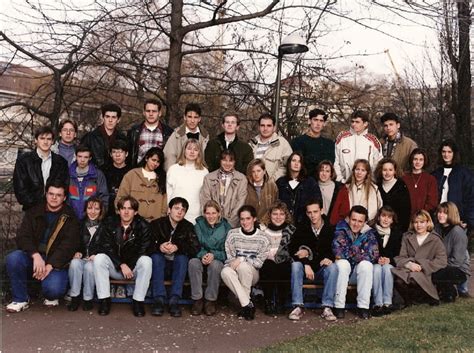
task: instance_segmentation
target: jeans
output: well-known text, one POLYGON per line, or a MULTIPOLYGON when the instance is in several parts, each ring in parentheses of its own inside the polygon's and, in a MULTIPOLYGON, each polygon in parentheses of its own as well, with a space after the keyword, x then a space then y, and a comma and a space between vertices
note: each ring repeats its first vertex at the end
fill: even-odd
POLYGON ((455 284, 458 287, 463 285, 463 283, 467 282, 467 275, 458 268, 453 266, 448 266, 432 274, 432 281, 436 286, 441 298, 445 298, 450 296, 455 298, 456 294, 455 284))
POLYGON ((92 300, 94 296, 95 283, 93 262, 86 259, 73 259, 70 264, 68 273, 69 275, 70 290, 69 295, 72 297, 76 297, 80 295, 82 284, 83 286, 83 299, 87 301, 92 300))
MULTIPOLYGON (((207 269, 207 285, 205 293, 205 299, 209 301, 216 301, 218 296, 220 281, 220 274, 224 265, 221 261, 217 260, 213 260, 209 265, 206 265, 207 269)), ((203 290, 202 286, 203 278, 203 270, 205 265, 202 264, 201 260, 197 258, 192 258, 194 259, 189 260, 188 269, 189 278, 191 286, 191 299, 196 300, 202 299, 203 295, 203 290)))
POLYGON ((372 289, 374 301, 374 306, 391 305, 392 303, 394 281, 391 269, 394 267, 390 264, 381 265, 377 264, 373 264, 373 285, 372 289))
MULTIPOLYGON (((29 300, 27 286, 27 281, 32 278, 33 268, 33 260, 29 254, 21 250, 16 250, 7 255, 6 260, 6 267, 8 275, 10 279, 12 292, 12 302, 26 302, 29 300)), ((46 278, 41 281, 42 293, 46 299, 51 300, 62 298, 66 294, 68 283, 68 273, 66 269, 53 269, 46 278)), ((44 255, 42 259, 46 259, 44 255)))
POLYGON ((183 286, 186 275, 188 263, 188 256, 181 254, 176 254, 173 260, 167 260, 163 253, 153 253, 151 257, 153 265, 152 280, 152 295, 155 301, 159 299, 163 301, 166 299, 167 295, 164 280, 165 282, 165 277, 171 277, 172 282, 170 296, 174 301, 182 297, 183 286))
MULTIPOLYGON (((110 278, 119 280, 123 280, 124 277, 121 271, 116 269, 112 261, 108 255, 102 253, 96 255, 94 259, 94 275, 97 291, 98 299, 110 298, 110 278)), ((134 268, 132 269, 133 273, 133 278, 135 281, 135 286, 133 294, 133 299, 136 301, 144 301, 150 282, 152 270, 152 262, 150 257, 142 255, 139 258, 134 268)))
POLYGON ((259 278, 259 271, 247 262, 241 262, 235 271, 229 266, 225 266, 221 272, 221 276, 223 281, 226 285, 234 294, 238 299, 241 306, 243 307, 247 306, 250 302, 250 295, 251 287, 257 283, 259 278))
MULTIPOLYGON (((322 266, 315 274, 314 282, 319 282, 323 281, 324 286, 322 298, 322 306, 327 307, 334 307, 334 299, 336 291, 336 287, 338 276, 338 266, 334 262, 329 266, 322 266)), ((305 276, 304 265, 302 262, 297 261, 292 263, 291 268, 291 279, 292 301, 292 306, 304 306, 303 285, 305 276)))
POLYGON ((351 272, 351 265, 347 260, 342 259, 340 260, 336 260, 336 264, 339 272, 336 286, 335 305, 336 308, 345 308, 347 288, 349 284, 357 284, 357 307, 363 309, 369 309, 371 292, 373 279, 373 264, 368 261, 364 260, 357 264, 351 272))

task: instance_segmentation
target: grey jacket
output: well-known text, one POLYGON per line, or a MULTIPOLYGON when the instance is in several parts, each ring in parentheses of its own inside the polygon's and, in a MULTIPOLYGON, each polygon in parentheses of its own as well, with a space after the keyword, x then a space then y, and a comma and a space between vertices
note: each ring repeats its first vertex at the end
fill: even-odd
MULTIPOLYGON (((456 224, 443 238, 443 242, 445 246, 448 260, 448 266, 450 266, 458 268, 467 275, 470 275, 470 262, 469 253, 467 249, 468 243, 468 237, 465 229, 456 224)), ((437 224, 435 230, 436 228, 437 233, 442 234, 441 225, 437 224)))

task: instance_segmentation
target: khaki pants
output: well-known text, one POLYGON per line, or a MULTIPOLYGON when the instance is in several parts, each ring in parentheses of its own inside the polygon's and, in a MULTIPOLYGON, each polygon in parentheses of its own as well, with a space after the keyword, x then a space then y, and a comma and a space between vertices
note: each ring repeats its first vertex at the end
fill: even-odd
POLYGON ((224 267, 221 273, 222 280, 237 297, 242 307, 247 306, 250 301, 250 293, 252 285, 256 284, 259 278, 259 274, 258 270, 251 265, 246 262, 242 262, 235 270, 228 266, 224 267))

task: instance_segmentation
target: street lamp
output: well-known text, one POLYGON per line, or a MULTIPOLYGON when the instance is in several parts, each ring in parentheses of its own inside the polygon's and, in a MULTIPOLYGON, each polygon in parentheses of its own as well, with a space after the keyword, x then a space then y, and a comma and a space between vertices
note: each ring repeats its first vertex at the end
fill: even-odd
POLYGON ((278 58, 277 73, 275 95, 275 102, 274 111, 275 119, 276 123, 275 124, 277 128, 279 120, 280 102, 281 78, 281 71, 283 56, 287 54, 294 54, 307 52, 309 49, 305 42, 303 38, 302 38, 297 35, 293 34, 283 38, 278 49, 278 58))

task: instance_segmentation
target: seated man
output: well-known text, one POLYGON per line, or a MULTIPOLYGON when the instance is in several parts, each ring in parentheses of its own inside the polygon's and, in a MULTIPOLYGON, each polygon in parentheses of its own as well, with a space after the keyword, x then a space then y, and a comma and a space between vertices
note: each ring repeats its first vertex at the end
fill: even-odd
POLYGON ((151 225, 153 236, 152 255, 153 265, 152 288, 152 293, 154 300, 152 311, 152 315, 158 316, 162 316, 164 312, 164 305, 167 295, 165 285, 165 276, 171 277, 172 283, 169 304, 169 311, 172 317, 181 317, 181 311, 178 302, 182 295, 183 285, 186 276, 188 263, 189 259, 195 257, 200 248, 199 242, 192 223, 184 219, 184 217, 189 207, 188 201, 180 197, 176 197, 170 200, 168 207, 168 215, 152 221, 151 225))
POLYGON ((138 317, 145 316, 144 301, 150 282, 152 267, 151 257, 147 256, 151 240, 150 228, 147 222, 138 215, 138 201, 130 196, 125 196, 119 200, 117 205, 119 216, 111 217, 107 219, 97 232, 99 250, 94 259, 94 276, 99 304, 98 315, 108 315, 111 307, 110 288, 110 278, 119 280, 128 279, 135 279, 135 285, 132 306, 133 314, 138 317))
POLYGON ((337 266, 334 262, 334 257, 331 248, 334 230, 326 216, 322 214, 323 202, 321 199, 311 199, 306 204, 306 215, 309 221, 298 225, 290 243, 289 252, 293 256, 291 284, 292 282, 292 305, 295 307, 289 316, 289 320, 299 320, 303 315, 304 300, 303 293, 303 282, 304 278, 311 281, 324 281, 324 288, 321 301, 323 309, 321 317, 328 321, 332 321, 337 320, 332 311, 334 304, 334 299, 338 274, 337 266))
POLYGON ((347 288, 349 284, 357 284, 357 305, 359 317, 363 319, 370 319, 369 310, 370 300, 373 278, 373 265, 378 259, 379 255, 378 242, 374 230, 366 224, 368 216, 367 209, 359 205, 352 207, 349 213, 348 220, 341 220, 336 226, 332 247, 339 273, 336 287, 335 304, 335 308, 337 318, 344 318, 344 312, 347 288))
POLYGON ((48 306, 57 306, 59 298, 63 297, 66 292, 68 284, 68 273, 67 266, 74 254, 80 247, 79 224, 73 210, 65 204, 66 194, 66 186, 54 180, 46 185, 46 202, 41 202, 27 210, 17 234, 16 239, 18 249, 10 253, 6 258, 6 269, 10 279, 13 301, 5 308, 9 312, 19 312, 29 307, 29 300, 27 288, 27 280, 32 277, 37 280, 41 281, 42 293, 45 298, 44 304, 48 306))

